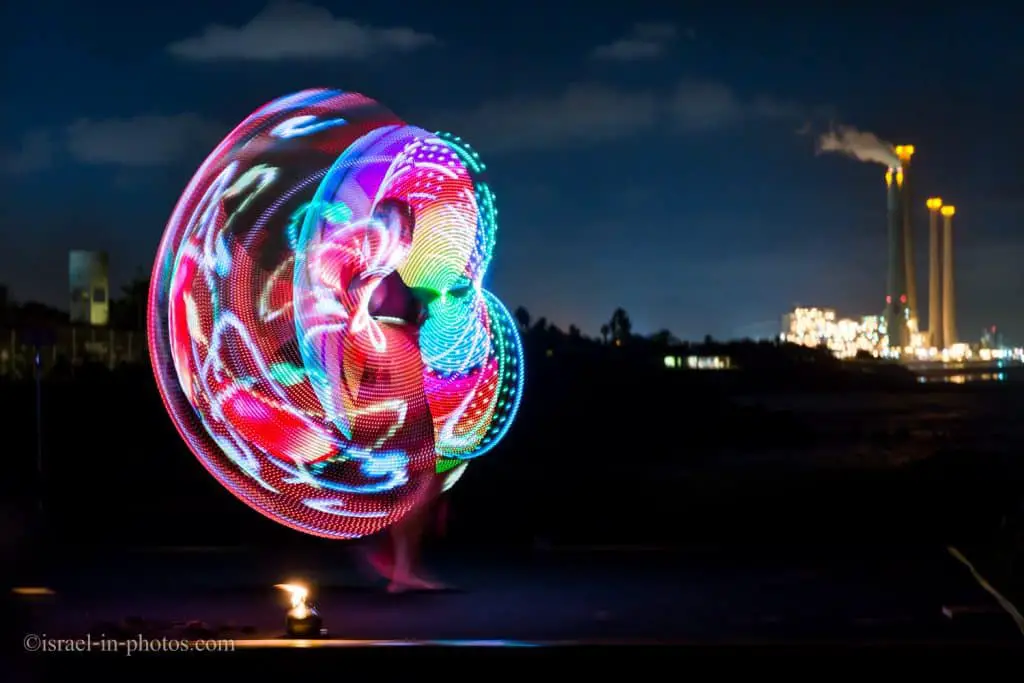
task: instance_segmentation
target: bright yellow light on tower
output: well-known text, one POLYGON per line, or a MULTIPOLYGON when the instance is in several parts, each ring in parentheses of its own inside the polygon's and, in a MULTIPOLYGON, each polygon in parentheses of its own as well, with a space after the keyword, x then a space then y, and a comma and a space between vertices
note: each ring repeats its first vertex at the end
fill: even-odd
POLYGON ((885 179, 887 186, 891 186, 893 178, 893 169, 889 168, 886 172, 885 179))
POLYGON ((935 197, 927 199, 926 204, 927 208, 931 211, 935 211, 939 210, 942 206, 942 198, 935 197))
POLYGON ((945 217, 951 217, 955 215, 955 207, 951 205, 946 205, 941 208, 941 214, 945 217))
POLYGON ((902 187, 904 179, 904 174, 902 168, 898 168, 896 171, 896 180, 898 187, 902 187))
POLYGON ((900 145, 893 148, 898 158, 902 161, 909 161, 915 151, 914 145, 900 145))

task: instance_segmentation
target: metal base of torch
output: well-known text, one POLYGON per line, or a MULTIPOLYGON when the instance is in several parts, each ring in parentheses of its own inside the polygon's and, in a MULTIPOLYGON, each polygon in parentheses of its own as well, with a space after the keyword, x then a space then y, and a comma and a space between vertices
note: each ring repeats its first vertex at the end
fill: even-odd
POLYGON ((322 633, 323 626, 322 619, 317 612, 311 610, 302 616, 298 616, 291 614, 287 615, 286 624, 286 635, 291 638, 312 638, 319 637, 322 633))

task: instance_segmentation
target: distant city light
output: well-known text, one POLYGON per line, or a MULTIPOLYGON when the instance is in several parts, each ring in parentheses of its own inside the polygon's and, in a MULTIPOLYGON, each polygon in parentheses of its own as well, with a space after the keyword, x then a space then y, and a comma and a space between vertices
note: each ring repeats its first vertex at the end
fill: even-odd
POLYGON ((801 307, 784 316, 780 340, 786 342, 814 348, 825 347, 839 358, 852 358, 862 351, 879 358, 956 363, 973 360, 990 361, 996 360, 1019 361, 1024 360, 1024 349, 1004 347, 1002 340, 987 330, 980 345, 957 343, 943 350, 930 346, 928 333, 917 331, 915 320, 908 321, 909 343, 905 348, 890 348, 884 316, 865 316, 859 319, 839 318, 834 309, 801 307))
POLYGON ((858 320, 849 318, 838 318, 834 309, 800 307, 784 317, 782 333, 780 337, 782 341, 809 347, 826 347, 839 358, 852 358, 862 351, 877 357, 882 356, 887 344, 884 319, 880 316, 865 316, 858 320))

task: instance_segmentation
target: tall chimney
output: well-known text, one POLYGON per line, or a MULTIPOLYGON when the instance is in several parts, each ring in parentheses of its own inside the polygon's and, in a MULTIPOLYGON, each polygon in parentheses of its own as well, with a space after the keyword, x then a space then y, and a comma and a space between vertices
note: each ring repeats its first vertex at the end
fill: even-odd
POLYGON ((904 180, 901 168, 888 168, 885 177, 888 191, 887 196, 888 240, 889 256, 885 316, 890 348, 901 349, 908 344, 906 308, 907 302, 903 227, 900 189, 904 180))
POLYGON ((946 205, 940 208, 943 219, 943 256, 942 275, 943 289, 942 293, 943 309, 943 339, 947 348, 957 343, 955 306, 953 247, 952 222, 955 211, 955 206, 946 205))
POLYGON ((910 165, 915 149, 914 145, 900 145, 893 148, 900 161, 900 167, 902 171, 902 182, 900 186, 900 197, 902 229, 904 243, 905 277, 908 317, 916 329, 920 328, 916 282, 915 254, 912 215, 913 199, 912 195, 910 165))
POLYGON ((925 202, 929 213, 929 312, 928 326, 931 346, 940 349, 944 349, 941 292, 940 240, 939 223, 939 213, 942 206, 942 198, 932 197, 925 202))

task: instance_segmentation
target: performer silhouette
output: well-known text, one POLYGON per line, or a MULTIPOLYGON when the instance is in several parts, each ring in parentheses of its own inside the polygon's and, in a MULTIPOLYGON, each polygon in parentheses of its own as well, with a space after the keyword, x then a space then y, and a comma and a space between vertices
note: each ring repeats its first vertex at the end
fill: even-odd
MULTIPOLYGON (((444 520, 443 508, 439 508, 439 500, 442 490, 444 477, 434 474, 422 487, 409 513, 383 533, 383 546, 370 550, 366 558, 375 571, 389 581, 388 591, 394 593, 419 590, 440 590, 443 585, 422 576, 419 568, 423 538, 432 519, 439 522, 439 529, 444 520), (440 510, 442 515, 435 515, 440 510)), ((408 334, 417 335, 425 319, 429 293, 411 291, 396 271, 385 278, 370 297, 370 313, 377 319, 407 325, 408 334)), ((385 204, 378 209, 379 218, 386 221, 402 221, 404 229, 409 230, 413 221, 409 207, 394 200, 385 200, 385 204)))

